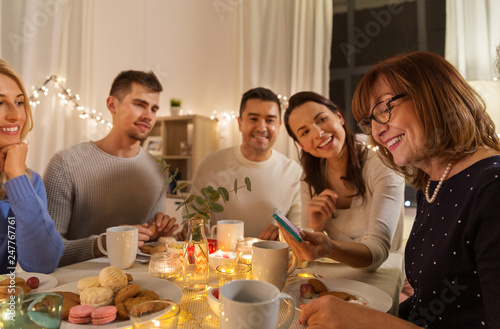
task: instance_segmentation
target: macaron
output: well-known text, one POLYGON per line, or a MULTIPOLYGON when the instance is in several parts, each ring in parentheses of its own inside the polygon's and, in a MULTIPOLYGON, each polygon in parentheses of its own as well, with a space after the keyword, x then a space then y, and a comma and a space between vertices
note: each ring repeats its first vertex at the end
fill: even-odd
POLYGON ((94 307, 89 305, 76 305, 71 308, 69 314, 68 320, 70 323, 77 324, 83 324, 91 322, 92 318, 91 316, 94 309, 94 307))
POLYGON ((93 310, 92 313, 92 323, 96 325, 101 325, 109 323, 115 320, 116 318, 117 308, 114 306, 104 306, 93 310))

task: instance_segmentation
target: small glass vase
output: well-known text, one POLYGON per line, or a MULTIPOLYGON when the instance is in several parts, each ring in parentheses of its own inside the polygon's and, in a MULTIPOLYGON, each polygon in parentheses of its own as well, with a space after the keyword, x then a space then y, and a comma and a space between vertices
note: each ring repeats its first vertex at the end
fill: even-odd
POLYGON ((183 280, 184 288, 188 290, 202 290, 207 288, 209 281, 208 258, 208 243, 205 232, 203 219, 191 218, 189 221, 189 235, 184 246, 184 258, 183 280))

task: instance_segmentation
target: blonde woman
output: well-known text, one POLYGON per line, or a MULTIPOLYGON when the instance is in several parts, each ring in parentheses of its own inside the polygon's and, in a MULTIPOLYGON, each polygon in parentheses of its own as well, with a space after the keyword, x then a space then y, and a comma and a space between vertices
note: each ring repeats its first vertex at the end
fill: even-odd
POLYGON ((46 193, 40 175, 25 166, 28 147, 23 141, 32 127, 32 116, 27 94, 19 76, 4 60, 0 59, 0 175, 1 179, 0 198, 0 273, 12 273, 18 262, 25 271, 33 272, 50 273, 56 268, 64 249, 64 245, 47 210, 46 193))

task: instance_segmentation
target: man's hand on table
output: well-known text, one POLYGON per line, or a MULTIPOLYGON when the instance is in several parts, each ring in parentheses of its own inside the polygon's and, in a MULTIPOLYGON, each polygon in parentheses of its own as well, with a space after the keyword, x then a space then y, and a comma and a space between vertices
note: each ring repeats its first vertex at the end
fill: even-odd
MULTIPOLYGON (((179 225, 176 223, 176 219, 160 212, 158 212, 152 219, 149 224, 143 224, 142 227, 139 227, 139 242, 144 241, 142 242, 157 240, 159 237, 172 236, 173 232, 178 229, 179 225)), ((143 244, 139 243, 139 247, 143 244)))
MULTIPOLYGON (((157 240, 160 237, 167 236, 171 236, 175 230, 177 230, 179 226, 176 222, 176 219, 160 212, 158 212, 149 223, 146 223, 138 225, 126 225, 129 226, 133 226, 138 228, 138 247, 142 246, 145 242, 157 240)), ((98 245, 97 238, 94 241, 94 254, 95 258, 104 256, 104 254, 99 250, 98 245)), ((106 237, 104 236, 100 238, 104 248, 106 249, 106 237)))

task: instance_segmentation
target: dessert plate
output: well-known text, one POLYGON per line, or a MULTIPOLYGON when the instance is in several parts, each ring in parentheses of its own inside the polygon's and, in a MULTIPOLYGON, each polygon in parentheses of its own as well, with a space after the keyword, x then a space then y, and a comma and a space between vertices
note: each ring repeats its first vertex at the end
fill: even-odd
MULTIPOLYGON (((134 275, 134 279, 131 283, 138 284, 144 289, 150 289, 156 291, 161 299, 168 299, 178 304, 179 304, 182 298, 182 290, 175 284, 169 281, 156 278, 146 275, 134 275)), ((131 328, 131 321, 115 321, 109 324, 105 325, 79 324, 74 324, 70 323, 66 320, 63 320, 60 327, 62 329, 86 329, 90 328, 97 329, 108 329, 131 328)), ((67 291, 77 293, 77 281, 56 287, 51 291, 67 291)))
MULTIPOLYGON (((391 309, 393 302, 391 297, 385 292, 378 288, 368 284, 358 281, 344 279, 330 278, 317 279, 325 285, 328 291, 334 291, 345 292, 356 296, 366 303, 366 306, 383 312, 387 312, 391 309)), ((284 287, 283 292, 287 293, 295 299, 296 303, 296 308, 300 311, 300 305, 312 301, 312 299, 306 299, 301 296, 300 291, 300 286, 308 281, 307 280, 303 280, 288 285, 284 287)))
POLYGON ((39 280, 39 284, 38 288, 34 289, 31 290, 30 293, 46 292, 53 288, 57 285, 57 279, 47 274, 32 272, 17 272, 15 277, 19 277, 25 280, 27 280, 31 277, 37 277, 39 280))

